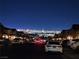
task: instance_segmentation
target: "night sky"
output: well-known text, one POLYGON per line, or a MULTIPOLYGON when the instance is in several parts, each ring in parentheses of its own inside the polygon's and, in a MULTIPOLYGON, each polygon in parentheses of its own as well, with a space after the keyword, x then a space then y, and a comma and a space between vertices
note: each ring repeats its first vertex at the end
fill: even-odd
POLYGON ((19 28, 28 29, 26 28, 31 29, 38 29, 53 30, 58 30, 69 29, 72 25, 73 24, 79 24, 79 0, 0 0, 0 22, 4 24, 6 27, 13 28, 19 28))

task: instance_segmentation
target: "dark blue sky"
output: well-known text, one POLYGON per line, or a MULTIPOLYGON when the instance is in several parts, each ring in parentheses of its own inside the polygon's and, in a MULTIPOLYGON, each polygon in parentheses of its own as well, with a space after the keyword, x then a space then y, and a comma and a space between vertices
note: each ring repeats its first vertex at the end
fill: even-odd
POLYGON ((6 26, 12 28, 24 28, 35 29, 39 29, 54 30, 61 30, 70 28, 72 24, 79 24, 79 0, 0 0, 0 22, 1 22, 6 26))

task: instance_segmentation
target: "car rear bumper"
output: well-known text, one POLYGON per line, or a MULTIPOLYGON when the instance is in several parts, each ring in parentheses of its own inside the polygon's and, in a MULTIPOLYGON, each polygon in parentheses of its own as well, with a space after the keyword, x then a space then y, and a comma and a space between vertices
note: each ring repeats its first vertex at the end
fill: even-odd
POLYGON ((49 51, 54 52, 58 52, 63 53, 63 49, 62 48, 58 49, 54 49, 46 48, 45 51, 48 52, 49 51))

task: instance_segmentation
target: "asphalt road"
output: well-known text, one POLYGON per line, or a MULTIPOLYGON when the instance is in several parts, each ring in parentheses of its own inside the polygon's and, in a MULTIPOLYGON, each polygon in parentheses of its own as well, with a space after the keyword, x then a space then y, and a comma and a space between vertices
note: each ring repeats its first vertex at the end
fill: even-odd
POLYGON ((64 56, 69 58, 70 59, 79 59, 79 50, 73 50, 70 48, 64 48, 64 56))
POLYGON ((69 56, 71 55, 68 55, 68 51, 70 50, 65 49, 66 51, 65 50, 64 54, 52 52, 46 52, 48 53, 44 52, 44 48, 38 47, 35 46, 31 44, 26 44, 28 45, 23 45, 15 46, 17 45, 8 47, 4 48, 6 47, 0 49, 0 58, 8 59, 6 58, 13 59, 73 59, 69 56))

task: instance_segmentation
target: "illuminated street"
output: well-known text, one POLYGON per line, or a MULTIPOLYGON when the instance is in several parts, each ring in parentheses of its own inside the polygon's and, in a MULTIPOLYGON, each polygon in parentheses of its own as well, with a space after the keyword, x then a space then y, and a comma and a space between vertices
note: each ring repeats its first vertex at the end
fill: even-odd
POLYGON ((21 31, 16 31, 18 30, 14 29, 7 28, 2 25, 1 24, 2 28, 1 31, 2 29, 0 36, 1 34, 0 45, 0 58, 4 58, 8 59, 6 58, 13 59, 54 59, 52 58, 57 59, 79 59, 79 32, 78 28, 79 30, 79 25, 72 25, 72 27, 68 30, 62 30, 61 32, 57 31, 51 31, 53 32, 49 31, 43 31, 45 30, 41 31, 33 31, 35 30, 31 31, 27 31, 27 32, 26 34, 25 30, 21 31), (74 31, 71 31, 72 30, 74 31), (5 34, 6 33, 8 34, 5 34))

